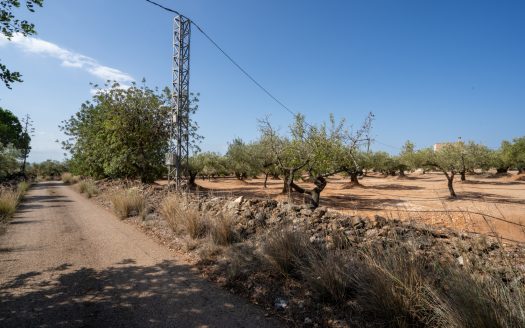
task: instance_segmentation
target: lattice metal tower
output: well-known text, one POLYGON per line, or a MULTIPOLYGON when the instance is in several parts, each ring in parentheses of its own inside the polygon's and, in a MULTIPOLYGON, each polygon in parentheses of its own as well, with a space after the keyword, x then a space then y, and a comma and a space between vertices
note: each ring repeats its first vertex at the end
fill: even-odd
POLYGON ((170 153, 165 160, 168 167, 168 181, 172 175, 175 181, 176 189, 180 191, 183 171, 187 170, 189 154, 189 140, 190 136, 189 131, 190 95, 189 89, 190 67, 190 45, 191 21, 186 17, 180 15, 174 18, 173 61, 173 103, 171 116, 172 124, 170 146, 170 153))

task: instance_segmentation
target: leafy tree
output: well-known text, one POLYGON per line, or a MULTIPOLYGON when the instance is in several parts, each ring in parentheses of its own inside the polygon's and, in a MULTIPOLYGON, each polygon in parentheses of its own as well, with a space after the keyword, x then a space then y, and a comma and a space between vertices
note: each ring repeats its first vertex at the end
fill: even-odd
POLYGON ((73 173, 98 177, 127 178, 139 178, 144 182, 149 182, 162 175, 164 171, 164 158, 169 146, 170 130, 170 96, 168 88, 162 93, 144 86, 140 87, 134 84, 128 89, 122 88, 115 82, 108 90, 101 90, 90 100, 81 105, 81 109, 67 121, 62 122, 61 129, 70 138, 62 143, 64 149, 70 152, 72 156, 70 162, 73 173))
POLYGON ((16 172, 19 167, 19 164, 17 160, 20 156, 20 151, 16 148, 11 145, 3 145, 0 141, 0 181, 7 178, 16 172))
MULTIPOLYGON (((25 20, 21 20, 15 17, 14 11, 21 6, 21 0, 0 0, 0 31, 9 41, 13 37, 15 33, 19 33, 25 36, 36 34, 35 25, 25 20)), ((0 62, 0 80, 4 83, 7 88, 11 89, 11 84, 15 82, 22 82, 21 75, 19 72, 11 72, 6 66, 0 62)), ((35 6, 42 7, 44 0, 26 0, 25 2, 27 10, 31 12, 35 12, 35 6)))
POLYGON ((405 176, 405 171, 410 170, 418 169, 417 164, 418 164, 417 157, 415 150, 415 145, 408 139, 403 146, 399 155, 397 158, 399 173, 401 177, 405 176))
POLYGON ((370 154, 359 150, 357 150, 352 153, 352 156, 345 157, 343 166, 344 172, 350 179, 350 183, 344 186, 346 188, 351 188, 357 186, 361 186, 361 184, 358 177, 364 175, 364 170, 369 167, 370 159, 370 154))
POLYGON ((189 159, 189 167, 188 171, 189 179, 188 184, 191 186, 195 186, 196 177, 200 174, 209 178, 211 178, 219 175, 223 175, 227 172, 224 158, 220 154, 212 152, 204 152, 193 155, 189 159))
POLYGON ((29 174, 34 176, 41 177, 59 177, 63 173, 69 171, 68 162, 62 162, 54 160, 48 160, 39 163, 34 163, 30 165, 27 170, 29 174))
POLYGON ((386 176, 391 175, 395 175, 398 168, 398 164, 392 156, 386 152, 382 151, 378 151, 371 154, 370 161, 374 171, 382 173, 386 176))
POLYGON ((241 138, 235 138, 230 144, 229 142, 228 150, 226 154, 228 165, 231 171, 239 180, 243 180, 248 177, 256 176, 260 171, 260 164, 257 160, 254 155, 255 151, 254 145, 250 144, 246 144, 241 138))
POLYGON ((446 176, 448 189, 451 197, 456 198, 457 196, 453 187, 454 176, 459 173, 463 168, 463 161, 462 161, 464 150, 464 145, 460 142, 456 143, 452 143, 444 144, 440 149, 433 152, 428 152, 429 156, 426 164, 435 168, 442 172, 446 176))
POLYGON ((330 124, 312 125, 306 123, 303 115, 297 115, 294 122, 290 127, 290 139, 279 136, 267 119, 261 122, 261 132, 269 140, 279 168, 285 174, 285 186, 282 192, 289 192, 293 191, 308 195, 311 207, 315 208, 319 206, 321 194, 327 184, 326 178, 335 174, 345 171, 345 166, 350 162, 348 158, 354 156, 360 144, 361 135, 367 133, 370 126, 366 123, 373 116, 370 115, 363 127, 351 135, 346 128, 344 119, 337 123, 331 114, 330 119, 330 124), (293 180, 302 172, 308 173, 309 179, 315 186, 309 189, 297 185, 293 180))
POLYGON ((525 170, 525 137, 520 137, 515 139, 511 142, 507 141, 503 141, 499 151, 500 161, 503 165, 501 166, 503 167, 502 171, 506 172, 510 167, 518 169, 518 174, 522 174, 525 170))
MULTIPOLYGON (((17 150, 16 152, 23 163, 22 166, 22 174, 25 173, 25 162, 31 148, 30 145, 32 128, 30 124, 28 116, 20 122, 18 118, 10 111, 0 107, 0 144, 9 145, 8 149, 13 148, 17 150)), ((10 169, 10 173, 14 173, 14 171, 10 169)), ((11 168, 11 164, 7 167, 11 168)), ((9 151, 10 154, 14 152, 9 151)))
POLYGON ((23 148, 22 141, 22 135, 23 129, 18 117, 14 115, 10 110, 4 109, 0 107, 0 143, 3 143, 4 145, 11 144, 15 147, 19 148, 23 148))
POLYGON ((484 145, 475 143, 471 141, 466 144, 458 143, 461 148, 461 169, 460 171, 461 181, 466 181, 466 172, 474 172, 474 170, 479 169, 486 170, 490 168, 491 164, 491 157, 490 150, 484 145))
POLYGON ((256 162, 255 166, 259 168, 265 177, 263 187, 267 189, 267 180, 270 175, 275 176, 279 176, 279 170, 277 164, 277 159, 274 152, 272 151, 271 138, 265 135, 262 135, 259 140, 252 145, 252 153, 256 162))

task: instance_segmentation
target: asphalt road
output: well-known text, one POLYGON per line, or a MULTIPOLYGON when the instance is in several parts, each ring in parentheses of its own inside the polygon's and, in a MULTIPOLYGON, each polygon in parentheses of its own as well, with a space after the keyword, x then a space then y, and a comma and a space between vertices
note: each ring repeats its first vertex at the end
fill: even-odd
POLYGON ((176 258, 175 254, 156 243, 130 225, 121 222, 109 212, 97 206, 60 182, 46 182, 33 186, 4 234, 0 236, 0 327, 277 327, 279 323, 265 317, 260 309, 200 278, 194 269, 176 258))

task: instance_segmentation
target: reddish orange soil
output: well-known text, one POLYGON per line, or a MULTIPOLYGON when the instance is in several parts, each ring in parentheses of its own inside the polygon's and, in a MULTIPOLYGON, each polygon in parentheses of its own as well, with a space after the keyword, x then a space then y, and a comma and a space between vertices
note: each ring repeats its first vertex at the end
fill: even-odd
MULTIPOLYGON (((420 221, 432 224, 449 226, 465 231, 480 233, 496 234, 507 240, 525 242, 525 182, 516 175, 498 177, 488 174, 467 176, 467 182, 461 182, 458 176, 455 180, 455 188, 458 198, 450 200, 445 177, 438 173, 429 173, 423 174, 413 173, 404 178, 386 177, 376 174, 370 174, 360 180, 362 187, 344 188, 350 181, 342 177, 331 177, 321 197, 321 205, 349 214, 366 216, 381 215, 386 217, 420 221)), ((259 178, 240 181, 234 178, 221 178, 209 180, 197 180, 197 184, 207 191, 219 195, 244 195, 250 197, 270 197, 276 199, 286 200, 289 196, 281 194, 282 180, 269 180, 267 189, 263 189, 263 179, 259 178)), ((302 203, 304 199, 303 195, 293 194, 294 203, 302 203)), ((312 187, 307 183, 299 183, 304 187, 312 187)))

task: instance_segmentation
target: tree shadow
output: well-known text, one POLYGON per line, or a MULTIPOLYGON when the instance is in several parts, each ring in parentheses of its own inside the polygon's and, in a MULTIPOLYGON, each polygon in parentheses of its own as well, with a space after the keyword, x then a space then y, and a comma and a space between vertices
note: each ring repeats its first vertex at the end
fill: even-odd
POLYGON ((388 184, 374 185, 366 186, 367 189, 390 190, 421 190, 425 188, 423 188, 418 186, 406 185, 397 184, 391 183, 393 184, 388 184))
POLYGON ((472 180, 468 180, 468 179, 464 181, 461 181, 462 184, 471 184, 490 185, 502 186, 513 185, 517 185, 524 184, 518 181, 499 181, 501 182, 495 181, 486 181, 472 180))
POLYGON ((242 327, 279 326, 278 322, 267 320, 261 311, 257 311, 232 296, 201 280, 192 278, 194 274, 188 266, 165 261, 149 266, 134 265, 134 260, 126 259, 111 267, 101 270, 89 268, 70 269, 71 264, 67 263, 39 272, 34 271, 22 274, 0 285, 0 326, 5 327, 201 327, 242 327), (243 315, 250 316, 244 319, 243 315))
POLYGON ((525 205, 525 199, 518 199, 508 196, 504 196, 496 194, 487 193, 481 192, 473 192, 463 191, 459 193, 457 198, 453 198, 450 200, 464 200, 481 201, 490 203, 503 204, 518 204, 525 205))

